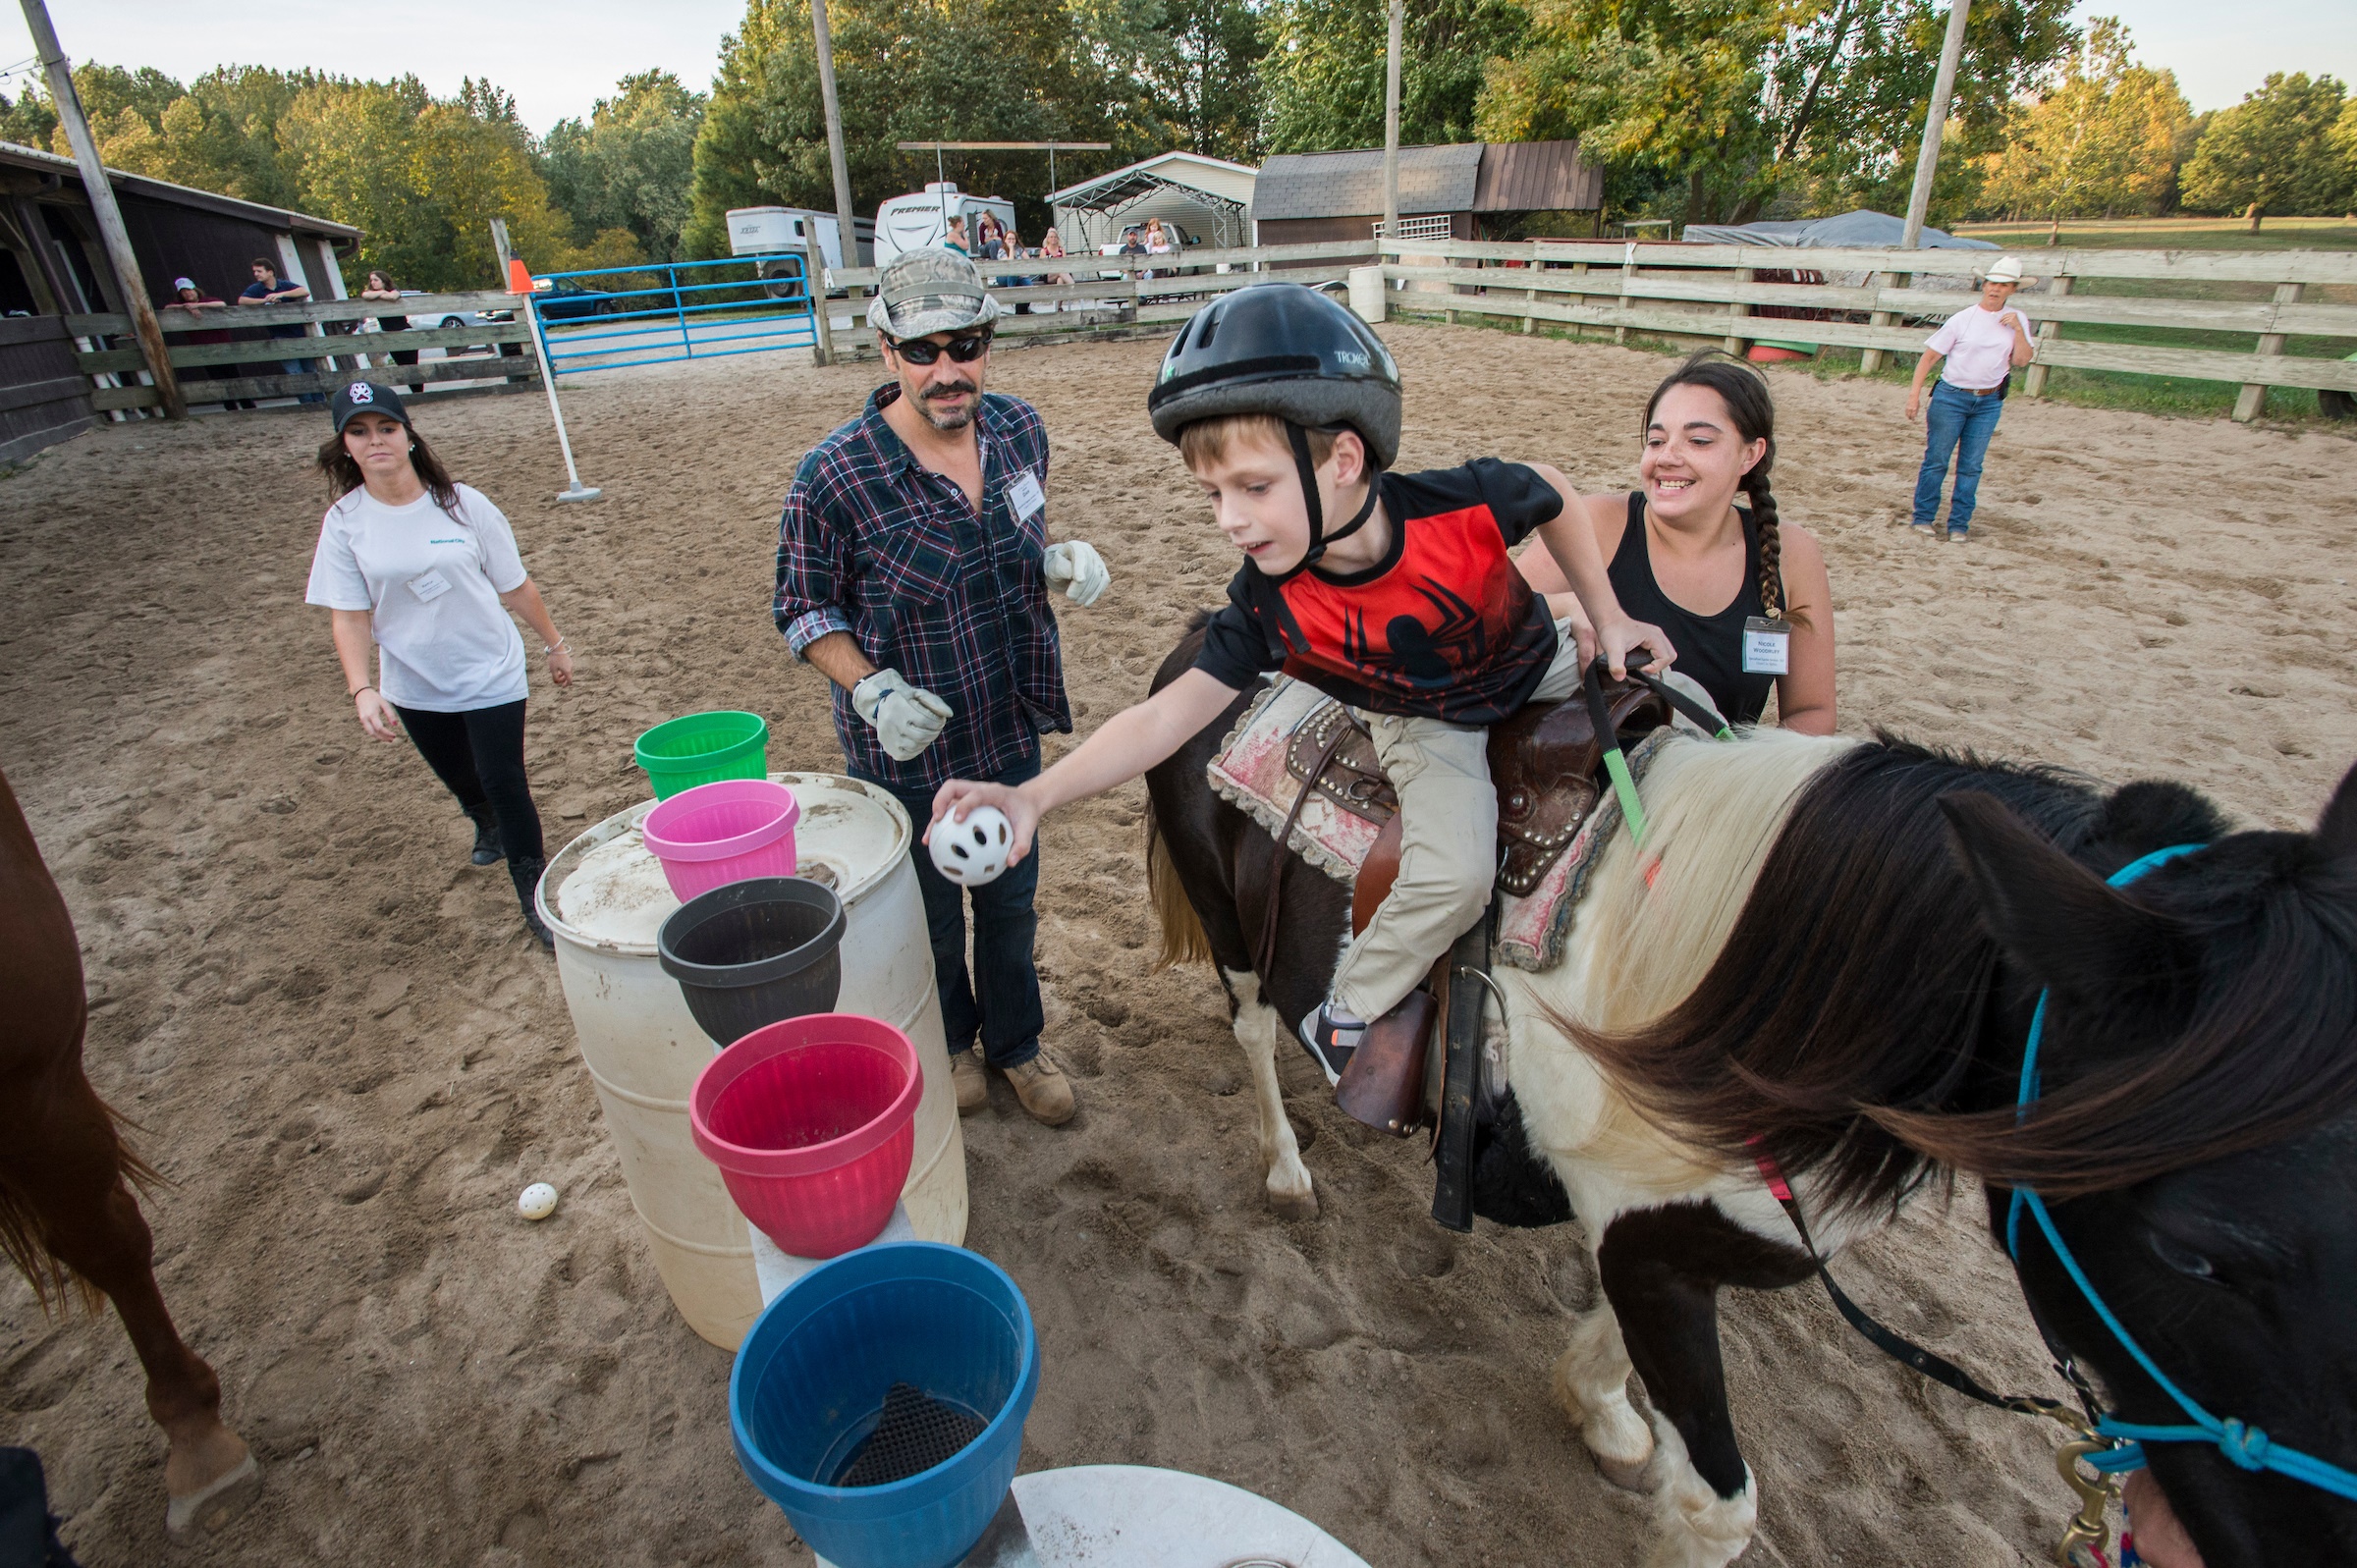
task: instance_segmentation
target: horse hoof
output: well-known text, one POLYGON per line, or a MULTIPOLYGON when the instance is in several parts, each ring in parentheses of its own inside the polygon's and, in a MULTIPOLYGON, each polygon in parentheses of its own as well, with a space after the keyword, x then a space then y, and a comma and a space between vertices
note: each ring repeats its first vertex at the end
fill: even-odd
POLYGON ((243 1513, 260 1493, 261 1484, 258 1463, 249 1452, 242 1463, 218 1479, 187 1496, 169 1500, 166 1523, 169 1535, 184 1540, 198 1531, 215 1532, 243 1513))
POLYGON ((1285 1194, 1271 1191, 1268 1199, 1271 1210, 1283 1220, 1311 1220, 1319 1217, 1320 1208, 1313 1189, 1296 1194, 1285 1194))
POLYGON ((1655 1489, 1650 1481, 1652 1466, 1650 1456, 1634 1461, 1616 1461, 1592 1454, 1599 1472, 1608 1483, 1620 1489, 1647 1495, 1655 1489))

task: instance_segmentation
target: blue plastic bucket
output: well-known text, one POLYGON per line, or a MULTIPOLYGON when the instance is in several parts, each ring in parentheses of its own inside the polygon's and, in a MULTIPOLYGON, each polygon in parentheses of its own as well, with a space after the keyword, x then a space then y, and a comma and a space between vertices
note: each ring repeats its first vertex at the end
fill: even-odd
POLYGON ((916 1241, 871 1245, 815 1268, 779 1295, 749 1330, 737 1356, 728 1395, 736 1452, 752 1484, 778 1505, 813 1551, 844 1568, 953 1568, 983 1536, 1012 1484, 1039 1377, 1037 1338, 1026 1302, 1011 1277, 989 1260, 959 1248, 916 1241), (984 1425, 979 1435, 949 1459, 906 1479, 870 1487, 832 1486, 878 1424, 890 1386, 902 1382, 984 1425))

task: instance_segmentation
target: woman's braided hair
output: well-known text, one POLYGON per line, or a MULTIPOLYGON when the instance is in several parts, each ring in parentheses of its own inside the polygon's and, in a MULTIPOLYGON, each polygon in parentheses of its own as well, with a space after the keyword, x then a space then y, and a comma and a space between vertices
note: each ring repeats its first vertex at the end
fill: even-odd
POLYGON ((1688 384, 1715 391, 1727 407, 1742 442, 1764 441, 1767 447, 1759 460, 1738 481, 1758 529, 1760 546, 1759 590, 1768 618, 1803 619, 1788 616, 1781 591, 1779 512, 1770 477, 1776 456, 1774 404, 1764 377, 1749 365, 1716 349, 1696 351, 1659 385, 1645 408, 1644 427, 1650 429, 1658 404, 1673 388, 1688 384))

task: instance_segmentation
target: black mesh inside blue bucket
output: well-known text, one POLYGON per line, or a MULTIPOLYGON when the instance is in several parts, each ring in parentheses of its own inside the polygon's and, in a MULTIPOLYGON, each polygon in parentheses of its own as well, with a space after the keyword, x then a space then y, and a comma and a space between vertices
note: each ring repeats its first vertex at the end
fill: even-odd
POLYGON ((854 1447, 830 1484, 844 1487, 883 1486, 912 1477, 949 1460, 973 1442, 988 1425, 983 1419, 958 1405, 929 1396, 911 1384, 897 1381, 891 1384, 874 1427, 854 1447))

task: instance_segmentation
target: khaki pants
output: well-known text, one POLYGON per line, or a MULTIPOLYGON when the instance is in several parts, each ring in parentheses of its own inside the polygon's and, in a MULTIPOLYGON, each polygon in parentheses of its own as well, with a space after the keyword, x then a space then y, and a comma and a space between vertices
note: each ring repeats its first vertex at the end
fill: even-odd
MULTIPOLYGON (((1401 842, 1398 879, 1362 933, 1347 946, 1330 985, 1331 1000, 1363 1020, 1373 1021, 1402 1000, 1461 934, 1480 917, 1490 898, 1498 865, 1496 794, 1487 764, 1487 730, 1426 718, 1360 713, 1372 734, 1378 757, 1400 801, 1401 842)), ((1580 668, 1568 622, 1561 622, 1558 655, 1531 700, 1562 701, 1579 688, 1580 668)))

